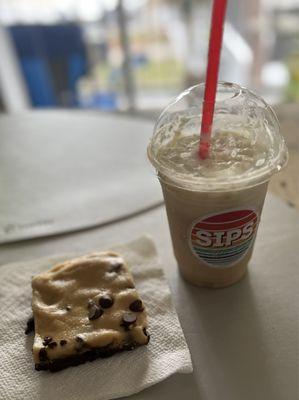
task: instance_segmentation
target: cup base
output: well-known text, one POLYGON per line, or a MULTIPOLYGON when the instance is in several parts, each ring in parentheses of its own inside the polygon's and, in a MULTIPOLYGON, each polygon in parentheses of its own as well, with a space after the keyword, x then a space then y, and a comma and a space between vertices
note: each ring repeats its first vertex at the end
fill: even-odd
POLYGON ((194 286, 213 289, 223 288, 231 286, 237 283, 242 280, 245 276, 247 272, 247 266, 246 266, 239 271, 235 271, 234 275, 231 276, 225 279, 226 278, 215 279, 211 280, 202 278, 197 278, 196 281, 187 274, 178 266, 180 273, 181 277, 186 281, 194 286))

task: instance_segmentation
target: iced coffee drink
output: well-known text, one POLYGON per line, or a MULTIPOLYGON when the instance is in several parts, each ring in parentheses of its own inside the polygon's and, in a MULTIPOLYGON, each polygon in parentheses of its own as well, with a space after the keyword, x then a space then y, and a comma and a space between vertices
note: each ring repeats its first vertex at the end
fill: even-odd
POLYGON ((202 100, 204 85, 199 85, 189 89, 168 106, 159 119, 152 139, 148 149, 149 158, 156 169, 162 186, 175 256, 182 275, 188 281, 199 286, 221 287, 233 284, 243 277, 252 254, 255 239, 270 176, 284 165, 287 159, 287 150, 283 139, 280 134, 277 120, 271 108, 260 98, 244 88, 232 84, 222 83, 218 85, 215 112, 209 157, 202 161, 198 155, 202 100))

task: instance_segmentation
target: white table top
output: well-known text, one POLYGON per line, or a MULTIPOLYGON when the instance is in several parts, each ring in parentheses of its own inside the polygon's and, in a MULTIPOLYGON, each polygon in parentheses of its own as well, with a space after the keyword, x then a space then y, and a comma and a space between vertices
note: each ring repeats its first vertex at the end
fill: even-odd
POLYGON ((176 399, 217 400, 277 400, 298 398, 298 315, 297 311, 298 297, 298 249, 299 213, 268 194, 259 231, 254 255, 249 267, 249 273, 240 283, 229 288, 214 290, 196 288, 184 282, 178 274, 175 261, 173 257, 164 207, 159 207, 141 215, 88 231, 24 242, 7 244, 0 246, 0 264, 50 255, 77 251, 83 253, 92 249, 102 249, 117 243, 128 241, 148 232, 154 238, 171 287, 173 297, 184 332, 191 351, 194 367, 194 373, 189 375, 177 375, 132 397, 141 400, 153 399, 158 400, 176 399))

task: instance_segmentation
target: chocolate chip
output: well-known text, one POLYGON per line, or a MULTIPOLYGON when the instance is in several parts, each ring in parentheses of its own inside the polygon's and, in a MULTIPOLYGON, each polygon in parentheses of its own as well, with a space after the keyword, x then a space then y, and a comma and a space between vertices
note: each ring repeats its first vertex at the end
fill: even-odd
POLYGON ((76 336, 75 340, 79 343, 83 343, 84 341, 84 340, 81 336, 77 335, 79 336, 76 336))
POLYGON ((41 348, 39 352, 39 358, 41 362, 44 361, 46 361, 48 359, 47 354, 47 352, 45 348, 41 348))
POLYGON ((62 339, 61 341, 60 339, 60 345, 63 346, 67 344, 67 340, 62 339))
POLYGON ((144 335, 147 336, 148 336, 148 333, 145 327, 144 326, 143 331, 144 335))
POLYGON ((144 335, 148 338, 147 343, 149 343, 150 337, 150 336, 147 331, 145 327, 144 326, 143 331, 144 335))
POLYGON ((27 335, 32 332, 34 331, 35 327, 34 320, 33 316, 29 318, 27 322, 27 325, 25 330, 25 334, 27 335))
POLYGON ((136 343, 134 342, 132 343, 126 343, 124 346, 127 351, 130 351, 135 349, 136 347, 136 343))
POLYGON ((110 308, 113 304, 113 298, 109 295, 104 295, 100 297, 99 301, 99 305, 103 308, 110 308))
POLYGON ((71 310, 71 306, 69 305, 67 305, 66 308, 67 311, 70 311, 71 310))
POLYGON ((131 313, 125 313, 122 318, 124 323, 131 324, 135 322, 136 322, 137 318, 135 314, 131 313))
POLYGON ((51 342, 52 342, 53 339, 51 338, 53 337, 45 336, 43 341, 43 345, 46 346, 51 342))
POLYGON ((144 310, 142 302, 140 299, 137 299, 131 303, 129 307, 130 310, 134 312, 142 312, 144 310))
POLYGON ((91 306, 90 305, 88 316, 89 320, 93 320, 97 319, 103 314, 103 310, 98 306, 95 304, 91 306))
POLYGON ((57 347, 57 342, 53 341, 54 342, 50 342, 48 345, 48 347, 52 349, 56 347, 57 347))
POLYGON ((292 207, 295 207, 295 204, 293 202, 289 201, 287 203, 290 207, 294 208, 292 207))
POLYGON ((127 312, 129 313, 125 313, 122 317, 122 321, 121 326, 122 326, 126 329, 124 330, 128 330, 130 326, 136 322, 137 318, 135 314, 131 313, 127 312))
POLYGON ((112 262, 109 266, 108 271, 111 272, 119 272, 121 269, 123 265, 123 263, 118 261, 116 261, 112 262))
POLYGON ((88 346, 88 342, 87 344, 84 339, 80 336, 78 334, 75 339, 77 343, 76 342, 75 349, 77 352, 81 352, 85 347, 85 350, 88 346))
POLYGON ((92 306, 96 306, 96 304, 94 300, 90 299, 88 301, 88 306, 87 306, 89 310, 92 306))

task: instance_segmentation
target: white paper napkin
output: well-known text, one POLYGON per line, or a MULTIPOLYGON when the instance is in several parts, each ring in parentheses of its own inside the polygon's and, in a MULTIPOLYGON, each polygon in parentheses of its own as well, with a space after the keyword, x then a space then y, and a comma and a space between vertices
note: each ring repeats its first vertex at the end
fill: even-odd
POLYGON ((175 373, 192 373, 192 365, 190 355, 178 318, 171 301, 170 291, 159 263, 153 242, 145 236, 131 243, 113 248, 124 256, 131 266, 137 288, 146 306, 149 317, 149 331, 151 338, 149 345, 142 347, 130 352, 121 353, 107 359, 101 359, 76 367, 72 367, 58 373, 40 372, 35 371, 31 351, 33 337, 24 335, 24 328, 31 311, 30 303, 31 299, 31 276, 49 268, 54 264, 78 255, 71 254, 36 260, 29 262, 21 262, 0 267, 0 362, 1 366, 0 383, 0 398, 7 400, 25 399, 36 400, 55 400, 59 399, 68 400, 105 400, 133 394, 138 392, 165 379, 175 373))

